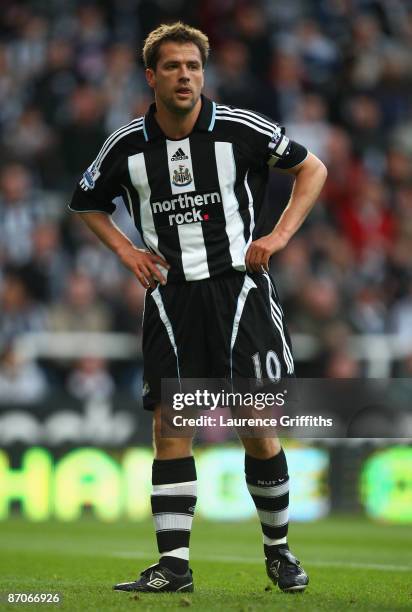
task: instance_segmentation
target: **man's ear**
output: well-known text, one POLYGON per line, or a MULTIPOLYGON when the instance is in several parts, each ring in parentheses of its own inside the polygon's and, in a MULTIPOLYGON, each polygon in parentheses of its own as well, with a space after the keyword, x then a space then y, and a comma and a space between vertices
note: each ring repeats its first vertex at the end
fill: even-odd
POLYGON ((148 85, 152 88, 154 88, 155 84, 155 73, 152 68, 148 68, 145 70, 145 74, 148 85))

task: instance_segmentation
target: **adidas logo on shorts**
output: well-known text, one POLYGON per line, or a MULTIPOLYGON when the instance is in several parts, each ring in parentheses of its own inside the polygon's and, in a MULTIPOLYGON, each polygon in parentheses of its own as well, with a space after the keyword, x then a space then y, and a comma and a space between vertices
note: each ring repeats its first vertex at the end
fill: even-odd
POLYGON ((174 154, 171 159, 171 161, 178 161, 187 160, 188 158, 188 157, 182 149, 183 148, 179 148, 174 154))

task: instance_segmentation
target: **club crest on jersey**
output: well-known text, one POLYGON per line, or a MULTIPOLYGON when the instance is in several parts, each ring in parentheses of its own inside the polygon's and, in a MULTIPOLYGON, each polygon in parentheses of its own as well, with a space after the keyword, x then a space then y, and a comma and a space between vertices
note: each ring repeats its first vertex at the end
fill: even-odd
POLYGON ((100 172, 96 167, 95 163, 93 163, 87 169, 84 173, 83 176, 83 180, 85 185, 88 189, 92 189, 95 187, 95 183, 98 178, 99 178, 100 174, 100 172))
POLYGON ((173 174, 172 179, 173 184, 177 186, 184 186, 190 184, 193 180, 191 175, 189 169, 182 165, 179 165, 179 170, 174 170, 173 174))

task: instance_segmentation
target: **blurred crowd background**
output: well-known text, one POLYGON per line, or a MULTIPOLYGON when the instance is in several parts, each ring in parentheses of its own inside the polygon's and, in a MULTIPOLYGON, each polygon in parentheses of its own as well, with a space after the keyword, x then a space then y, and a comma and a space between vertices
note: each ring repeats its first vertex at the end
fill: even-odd
MULTIPOLYGON (((157 24, 181 19, 204 30, 210 38, 212 52, 206 72, 206 94, 219 101, 261 111, 284 125, 289 136, 305 145, 327 164, 329 175, 319 203, 302 230, 273 261, 272 267, 292 335, 303 334, 315 338, 319 350, 297 363, 297 374, 309 376, 351 377, 365 375, 363 362, 347 343, 353 335, 394 335, 412 344, 412 0, 291 0, 287 2, 226 0, 79 0, 2 0, 0 26, 0 399, 31 401, 60 384, 79 399, 97 393, 109 397, 115 387, 138 389, 139 363, 117 364, 96 356, 64 361, 23 359, 13 348, 15 339, 27 332, 123 332, 133 334, 139 342, 144 290, 66 206, 76 182, 94 158, 108 134, 143 113, 153 99, 145 81, 140 52, 145 36, 157 24)), ((286 204, 290 190, 289 177, 272 172, 267 205, 275 220, 286 204)), ((120 204, 113 218, 136 243, 140 240, 120 204)), ((412 356, 393 361, 391 375, 412 377, 412 356)))

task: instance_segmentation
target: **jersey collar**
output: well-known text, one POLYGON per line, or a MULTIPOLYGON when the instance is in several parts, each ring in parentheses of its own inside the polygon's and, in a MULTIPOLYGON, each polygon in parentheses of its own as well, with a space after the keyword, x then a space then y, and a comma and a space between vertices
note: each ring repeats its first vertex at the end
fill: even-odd
MULTIPOLYGON (((193 133, 198 131, 203 132, 212 131, 215 123, 216 103, 201 95, 202 105, 199 115, 192 132, 193 133)), ((143 130, 145 139, 146 141, 150 141, 160 137, 166 138, 155 118, 156 106, 154 102, 150 106, 144 118, 143 130)))

